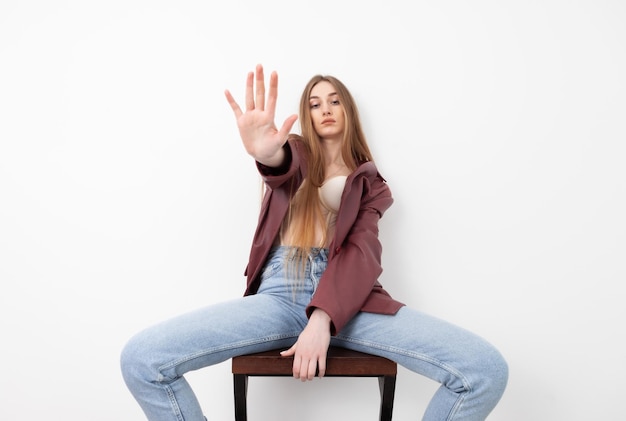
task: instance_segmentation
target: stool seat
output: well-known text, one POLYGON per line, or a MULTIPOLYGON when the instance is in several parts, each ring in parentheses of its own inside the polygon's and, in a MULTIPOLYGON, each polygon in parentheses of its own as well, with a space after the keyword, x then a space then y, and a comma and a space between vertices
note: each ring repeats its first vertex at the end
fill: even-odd
MULTIPOLYGON (((389 359, 343 348, 330 346, 327 355, 325 376, 332 377, 378 377, 381 399, 379 416, 381 421, 391 421, 397 371, 397 364, 389 359)), ((284 357, 279 354, 281 350, 278 349, 257 353, 232 357, 232 369, 234 385, 235 411, 235 421, 247 421, 247 385, 249 376, 293 376, 293 357, 284 357)))

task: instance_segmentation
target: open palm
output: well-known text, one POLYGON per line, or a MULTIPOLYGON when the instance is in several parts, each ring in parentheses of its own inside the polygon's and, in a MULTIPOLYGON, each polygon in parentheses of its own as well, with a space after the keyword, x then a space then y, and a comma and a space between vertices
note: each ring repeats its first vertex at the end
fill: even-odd
POLYGON ((256 68, 256 73, 249 72, 247 76, 245 102, 245 112, 243 112, 229 91, 225 90, 225 95, 234 113, 242 141, 245 149, 253 158, 263 164, 270 166, 279 166, 283 159, 282 148, 293 125, 297 119, 297 114, 287 117, 279 131, 274 123, 278 84, 278 76, 276 72, 271 72, 267 103, 265 97, 265 87, 263 66, 259 64, 256 68), (254 86, 256 81, 256 91, 254 86))

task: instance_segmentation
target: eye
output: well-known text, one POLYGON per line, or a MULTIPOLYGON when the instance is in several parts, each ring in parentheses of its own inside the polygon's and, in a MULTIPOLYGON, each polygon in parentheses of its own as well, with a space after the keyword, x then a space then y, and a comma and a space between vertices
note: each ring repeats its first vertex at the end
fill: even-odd
POLYGON ((319 103, 315 102, 316 103, 310 103, 310 108, 312 109, 317 108, 319 107, 319 103))
POLYGON ((330 104, 335 105, 339 105, 340 103, 341 102, 337 99, 330 102, 332 103, 330 104))

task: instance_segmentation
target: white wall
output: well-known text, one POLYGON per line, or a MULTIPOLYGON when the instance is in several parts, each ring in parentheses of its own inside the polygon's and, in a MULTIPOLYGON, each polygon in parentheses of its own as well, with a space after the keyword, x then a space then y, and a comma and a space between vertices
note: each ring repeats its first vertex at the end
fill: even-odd
MULTIPOLYGON (((625 143, 626 137, 626 5, 619 0, 473 1, 298 2, 288 1, 31 1, 2 1, 0 8, 0 309, 1 343, 0 420, 143 420, 143 415, 123 384, 118 367, 119 352, 126 340, 144 326, 190 309, 241 295, 244 283, 243 272, 259 204, 259 181, 250 158, 244 152, 222 90, 229 87, 241 101, 246 73, 259 62, 280 74, 278 121, 295 111, 305 81, 318 72, 339 76, 356 95, 378 164, 397 200, 381 222, 385 270, 381 281, 393 295, 414 306, 469 328, 498 345, 511 366, 510 384, 491 421, 619 419, 623 415, 622 386, 626 370, 623 326, 626 237, 625 143)), ((250 386, 250 420, 377 419, 377 383, 332 378, 305 384, 286 379, 252 379, 250 386)), ((229 363, 189 374, 209 419, 234 419, 229 363)), ((437 385, 401 368, 395 403, 395 420, 418 420, 437 385)))

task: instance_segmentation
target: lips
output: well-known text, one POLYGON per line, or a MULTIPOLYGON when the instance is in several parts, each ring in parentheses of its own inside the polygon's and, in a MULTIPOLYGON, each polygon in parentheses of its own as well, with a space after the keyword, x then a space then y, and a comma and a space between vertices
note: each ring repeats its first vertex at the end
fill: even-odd
POLYGON ((337 122, 333 119, 328 118, 323 120, 322 120, 321 124, 327 124, 333 123, 337 122))

